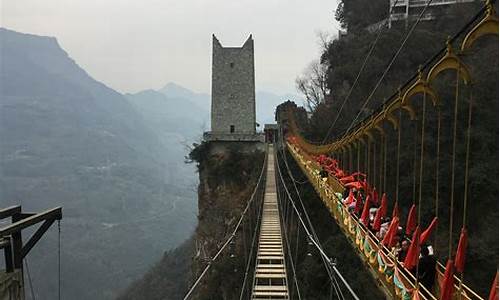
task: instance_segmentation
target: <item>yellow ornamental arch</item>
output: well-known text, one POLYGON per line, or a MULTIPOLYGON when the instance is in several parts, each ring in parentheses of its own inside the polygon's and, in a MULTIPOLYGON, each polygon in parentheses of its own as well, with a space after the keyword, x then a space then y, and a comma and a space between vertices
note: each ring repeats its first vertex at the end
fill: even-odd
POLYGON ((356 130, 354 134, 354 138, 364 145, 365 147, 366 143, 366 142, 363 137, 363 133, 361 129, 361 128, 357 130, 356 130))
POLYGON ((370 132, 370 128, 365 128, 363 131, 363 136, 366 136, 367 137, 369 142, 374 142, 374 138, 372 133, 370 132))
POLYGON ((415 111, 411 105, 409 104, 407 105, 401 106, 401 110, 402 109, 406 111, 407 111, 410 116, 410 118, 412 121, 417 120, 417 116, 415 111))
POLYGON ((486 14, 484 18, 467 34, 462 43, 461 48, 462 51, 465 51, 471 48, 474 43, 481 37, 487 35, 498 35, 499 31, 498 32, 499 23, 493 6, 489 0, 488 0, 486 6, 487 4, 486 14))
POLYGON ((347 150, 348 149, 347 145, 340 145, 338 149, 338 152, 343 153, 345 153, 347 150))
POLYGON ((390 122, 392 125, 394 130, 398 129, 398 121, 391 112, 385 112, 384 116, 386 120, 390 122))
POLYGON ((398 119, 393 115, 393 112, 399 108, 400 108, 401 104, 401 92, 402 91, 398 90, 398 97, 392 101, 391 102, 384 110, 384 118, 390 122, 395 130, 398 129, 399 125, 398 119))
POLYGON ((427 82, 430 83, 442 72, 446 70, 456 70, 459 74, 460 78, 463 80, 464 84, 468 85, 471 81, 471 77, 467 67, 459 58, 458 56, 453 53, 453 49, 449 40, 447 42, 447 49, 445 54, 430 70, 427 76, 427 82))
POLYGON ((355 141, 349 136, 341 140, 342 145, 345 145, 349 150, 349 151, 357 149, 356 148, 356 144, 352 141, 355 141))
POLYGON ((425 94, 425 97, 430 96, 432 102, 435 107, 438 103, 438 98, 436 94, 433 89, 429 86, 427 82, 423 77, 424 77, 421 69, 419 69, 418 74, 418 78, 413 85, 408 88, 405 92, 402 98, 401 102, 402 108, 408 111, 412 120, 416 120, 416 115, 414 110, 410 103, 410 99, 414 96, 418 94, 425 94))
POLYGON ((381 121, 379 121, 379 122, 375 124, 373 128, 379 132, 380 136, 384 136, 385 134, 385 132, 382 126, 380 125, 381 121))

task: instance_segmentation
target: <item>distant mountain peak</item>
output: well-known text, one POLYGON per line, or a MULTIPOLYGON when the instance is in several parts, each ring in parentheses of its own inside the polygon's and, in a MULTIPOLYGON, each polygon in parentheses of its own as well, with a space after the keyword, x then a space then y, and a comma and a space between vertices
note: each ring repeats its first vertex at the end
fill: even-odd
POLYGON ((174 95, 184 97, 189 97, 195 94, 197 94, 196 93, 187 88, 173 82, 170 82, 158 91, 167 95, 174 95))
POLYGON ((172 99, 176 98, 180 98, 188 100, 192 102, 199 107, 206 111, 210 111, 210 95, 205 93, 198 93, 191 90, 187 88, 173 82, 169 82, 162 88, 157 91, 161 93, 167 97, 172 99))
POLYGON ((44 41, 50 44, 60 47, 56 38, 52 36, 47 36, 37 35, 29 33, 25 33, 9 29, 4 27, 0 27, 0 34, 3 38, 10 37, 15 37, 19 39, 34 39, 40 41, 44 41))

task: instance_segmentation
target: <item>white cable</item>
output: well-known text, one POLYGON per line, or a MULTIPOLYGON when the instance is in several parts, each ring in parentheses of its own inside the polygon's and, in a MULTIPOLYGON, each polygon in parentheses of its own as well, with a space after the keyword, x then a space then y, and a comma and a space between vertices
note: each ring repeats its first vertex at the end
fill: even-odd
POLYGON ((257 218, 254 230, 250 252, 248 256, 248 260, 247 265, 245 271, 245 275, 240 294, 240 300, 242 300, 244 295, 245 287, 252 259, 253 255, 253 251, 255 244, 255 240, 256 242, 258 228, 260 224, 262 205, 259 205, 258 218, 257 218))
POLYGON ((211 260, 202 272, 194 283, 190 288, 186 294, 183 299, 186 300, 190 297, 202 279, 210 268, 213 262, 215 262, 219 256, 222 252, 227 246, 234 237, 242 222, 250 206, 254 199, 254 197, 261 182, 263 177, 264 171, 266 169, 267 157, 267 152, 264 161, 259 178, 251 196, 234 229, 229 237, 211 260))
MULTIPOLYGON (((335 273, 339 276, 346 287, 351 294, 354 299, 359 300, 359 298, 350 286, 348 282, 344 279, 341 273, 339 272, 331 258, 327 255, 318 242, 315 240, 307 227, 298 210, 284 181, 281 170, 278 163, 278 172, 280 176, 280 179, 282 183, 289 200, 292 204, 292 205, 303 228, 306 234, 310 239, 313 244, 318 250, 322 257, 328 262, 328 266, 334 269, 335 273)), ((305 212, 305 213, 307 217, 307 212, 305 212)))
MULTIPOLYGON (((325 144, 325 143, 341 114, 344 106, 349 98, 360 77, 362 72, 363 72, 366 65, 381 35, 386 24, 382 24, 379 28, 377 35, 368 53, 365 58, 363 63, 356 77, 354 82, 349 91, 346 97, 345 97, 333 122, 330 126, 321 144, 325 144)), ((391 16, 392 11, 398 2, 400 0, 396 0, 390 9, 388 21, 391 16)))
MULTIPOLYGON (((301 296, 299 287, 297 279, 296 272, 295 263, 292 257, 292 253, 291 252, 289 243, 288 238, 288 232, 285 225, 282 222, 282 226, 284 230, 285 241, 287 246, 288 255, 287 255, 290 261, 292 268, 293 275, 297 293, 298 299, 301 300, 301 296)), ((277 193, 279 201, 282 202, 281 195, 280 193, 277 193)))
POLYGON ((399 48, 393 56, 390 62, 387 66, 382 75, 379 79, 373 90, 371 92, 360 109, 358 113, 351 123, 347 130, 345 132, 342 138, 344 138, 348 133, 363 111, 363 110, 371 99, 380 85, 383 80, 396 59, 402 50, 410 36, 411 36, 414 30, 419 23, 422 17, 426 10, 433 0, 429 0, 426 5, 422 10, 418 18, 410 30, 401 44, 399 48))
MULTIPOLYGON (((306 218, 311 229, 312 235, 308 235, 310 239, 314 238, 315 242, 321 247, 321 244, 310 219, 299 192, 297 187, 295 183, 296 181, 294 178, 288 163, 285 152, 284 147, 282 147, 282 156, 286 166, 287 170, 288 176, 293 182, 293 184, 296 194, 297 195, 303 211, 304 211, 306 218)), ((344 299, 342 291, 335 277, 331 272, 329 266, 331 263, 330 261, 326 261, 322 256, 323 263, 331 280, 338 298, 344 299)), ((280 130, 280 140, 284 145, 284 138, 281 127, 280 130)))

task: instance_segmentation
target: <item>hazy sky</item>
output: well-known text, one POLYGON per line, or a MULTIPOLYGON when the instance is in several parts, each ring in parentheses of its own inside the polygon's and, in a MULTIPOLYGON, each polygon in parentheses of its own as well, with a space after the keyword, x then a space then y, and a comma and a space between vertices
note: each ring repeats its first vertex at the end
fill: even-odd
POLYGON ((311 61, 319 56, 318 32, 322 31, 337 35, 338 25, 334 19, 334 11, 337 5, 335 0, 182 0, 0 0, 0 26, 23 32, 57 37, 60 44, 76 62, 98 80, 121 92, 133 92, 149 88, 157 89, 172 81, 200 92, 210 92, 211 36, 214 32, 224 46, 241 46, 251 32, 254 38, 255 48, 257 90, 265 90, 282 93, 295 91, 294 79, 311 61))

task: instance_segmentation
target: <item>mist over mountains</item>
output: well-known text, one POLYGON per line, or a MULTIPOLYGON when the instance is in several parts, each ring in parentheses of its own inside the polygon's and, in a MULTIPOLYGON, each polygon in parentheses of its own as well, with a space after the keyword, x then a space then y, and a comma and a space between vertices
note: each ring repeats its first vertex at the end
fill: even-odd
MULTIPOLYGON (((62 236, 62 292, 65 299, 111 299, 132 280, 139 276, 168 249, 182 242, 192 231, 196 221, 196 180, 194 167, 184 164, 184 145, 179 142, 185 133, 199 131, 199 125, 187 123, 180 126, 164 128, 145 112, 141 112, 129 99, 92 78, 73 61, 59 46, 54 38, 41 37, 0 29, 1 48, 0 137, 1 145, 0 168, 0 207, 21 203, 26 211, 38 211, 55 206, 63 205, 62 236), (179 136, 169 142, 157 133, 162 130, 179 136)), ((57 290, 56 226, 54 226, 28 256, 35 293, 38 299, 55 299, 57 290)))
MULTIPOLYGON (((303 102, 302 96, 288 93, 282 94, 278 94, 261 90, 256 92, 256 121, 261 126, 260 130, 262 130, 264 124, 275 123, 274 112, 277 106, 284 101, 288 99, 293 100, 299 103, 303 102)), ((206 111, 206 125, 203 130, 209 130, 210 126, 210 118, 211 98, 209 94, 203 93, 197 93, 171 82, 162 87, 158 92, 163 94, 170 98, 176 98, 189 99, 190 102, 205 111, 206 111)))
MULTIPOLYGON (((208 94, 196 93, 171 82, 158 91, 149 90, 123 95, 91 77, 61 48, 55 38, 24 34, 0 28, 0 207, 22 203, 24 211, 38 211, 57 206, 63 206, 63 219, 61 223, 62 299, 112 299, 131 282, 140 277, 167 251, 188 238, 196 224, 198 179, 194 166, 185 164, 186 146, 200 139, 203 131, 209 130, 210 98, 208 94)), ((57 294, 57 226, 53 226, 30 253, 28 258, 35 295, 37 299, 54 299, 57 294)), ((273 122, 274 107, 285 97, 263 92, 257 92, 257 117, 260 124, 273 122)), ((24 237, 30 236, 30 232, 26 231, 24 237)))

